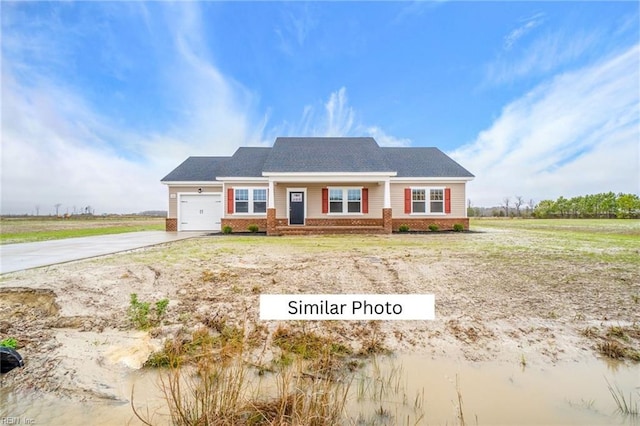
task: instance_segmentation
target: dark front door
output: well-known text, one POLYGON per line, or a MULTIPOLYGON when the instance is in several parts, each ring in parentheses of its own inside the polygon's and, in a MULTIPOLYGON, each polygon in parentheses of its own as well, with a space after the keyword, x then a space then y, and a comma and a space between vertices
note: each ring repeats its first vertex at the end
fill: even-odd
POLYGON ((289 192, 289 225, 304 225, 304 192, 298 191, 294 192, 289 192))

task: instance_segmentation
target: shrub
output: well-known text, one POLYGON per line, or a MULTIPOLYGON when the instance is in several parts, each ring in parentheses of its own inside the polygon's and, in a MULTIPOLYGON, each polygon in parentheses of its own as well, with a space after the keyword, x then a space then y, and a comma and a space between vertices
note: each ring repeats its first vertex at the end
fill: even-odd
POLYGON ((169 299, 165 298, 160 300, 155 303, 157 319, 161 320, 164 316, 169 303, 169 299))
POLYGON ((428 229, 433 232, 435 232, 439 230, 439 229, 438 225, 434 224, 432 224, 428 226, 428 229))
POLYGON ((462 224, 457 223, 453 225, 453 231, 457 232, 461 232, 464 231, 464 225, 462 224))
POLYGON ((256 224, 252 224, 248 226, 248 230, 252 233, 254 233, 258 232, 259 228, 260 227, 256 224))
POLYGON ((231 234, 232 232, 232 227, 227 225, 226 225, 222 228, 222 232, 225 234, 231 234))
POLYGON ((399 232, 408 232, 410 228, 409 227, 408 225, 404 224, 403 224, 399 226, 399 232))
POLYGON ((16 349, 17 347, 17 341, 15 338, 9 337, 11 338, 7 338, 0 340, 0 347, 5 347, 13 349, 16 349))
POLYGON ((169 299, 162 299, 154 303, 153 318, 150 318, 151 311, 151 304, 148 302, 140 302, 136 293, 130 293, 130 305, 128 311, 129 318, 132 324, 138 329, 145 330, 152 326, 159 325, 162 321, 165 315, 169 303, 169 299))
POLYGON ((136 293, 132 293, 130 296, 130 304, 128 312, 131 321, 135 327, 141 329, 147 329, 150 325, 149 320, 150 304, 147 302, 140 302, 136 293))

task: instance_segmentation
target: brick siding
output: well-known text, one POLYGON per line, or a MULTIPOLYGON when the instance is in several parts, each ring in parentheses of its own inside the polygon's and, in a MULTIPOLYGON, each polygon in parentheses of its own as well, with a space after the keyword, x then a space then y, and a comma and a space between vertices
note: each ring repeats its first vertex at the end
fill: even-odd
POLYGON ((384 231, 389 234, 392 233, 393 226, 392 213, 392 209, 390 208, 383 208, 382 212, 383 214, 383 219, 382 219, 384 231))
POLYGON ((267 232, 267 218, 225 218, 221 220, 221 227, 230 226, 233 232, 249 232, 247 228, 251 225, 258 225, 259 229, 259 232, 267 232))
POLYGON ((175 218, 166 218, 165 225, 165 230, 168 232, 173 232, 177 231, 177 219, 175 218))
POLYGON ((469 229, 469 218, 423 218, 421 219, 392 219, 393 224, 392 227, 394 232, 398 232, 401 225, 406 225, 409 227, 409 231, 429 231, 429 225, 436 224, 440 230, 452 230, 455 224, 462 224, 465 230, 469 229))
POLYGON ((374 226, 383 227, 382 218, 335 218, 329 217, 320 219, 316 218, 308 218, 304 221, 306 226, 349 226, 353 227, 360 226, 374 226))

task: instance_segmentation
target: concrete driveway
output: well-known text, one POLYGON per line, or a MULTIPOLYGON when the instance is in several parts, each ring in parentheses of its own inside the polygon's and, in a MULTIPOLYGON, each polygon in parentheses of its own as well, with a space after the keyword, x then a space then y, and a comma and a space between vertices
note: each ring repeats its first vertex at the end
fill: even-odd
POLYGON ((183 232, 146 231, 119 234, 63 239, 38 242, 0 245, 0 274, 78 260, 120 252, 203 235, 203 232, 183 232))

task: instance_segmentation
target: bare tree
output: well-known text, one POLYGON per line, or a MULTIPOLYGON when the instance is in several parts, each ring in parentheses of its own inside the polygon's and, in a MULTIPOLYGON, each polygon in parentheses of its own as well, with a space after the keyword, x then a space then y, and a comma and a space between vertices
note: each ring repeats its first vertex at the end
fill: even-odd
POLYGON ((527 204, 527 209, 529 216, 531 216, 536 206, 536 204, 534 200, 532 199, 530 199, 527 204))
POLYGON ((41 205, 37 205, 35 206, 36 216, 39 216, 40 206, 41 205))
POLYGON ((59 208, 60 208, 62 204, 60 203, 55 204, 54 206, 56 210, 56 216, 60 215, 59 214, 59 208))
POLYGON ((503 199, 503 206, 505 210, 505 213, 506 217, 509 217, 509 212, 510 200, 510 196, 509 198, 508 196, 503 199))
POLYGON ((518 195, 515 197, 515 201, 514 203, 516 210, 516 214, 519 218, 521 214, 520 212, 520 208, 524 203, 524 199, 522 196, 518 195))

